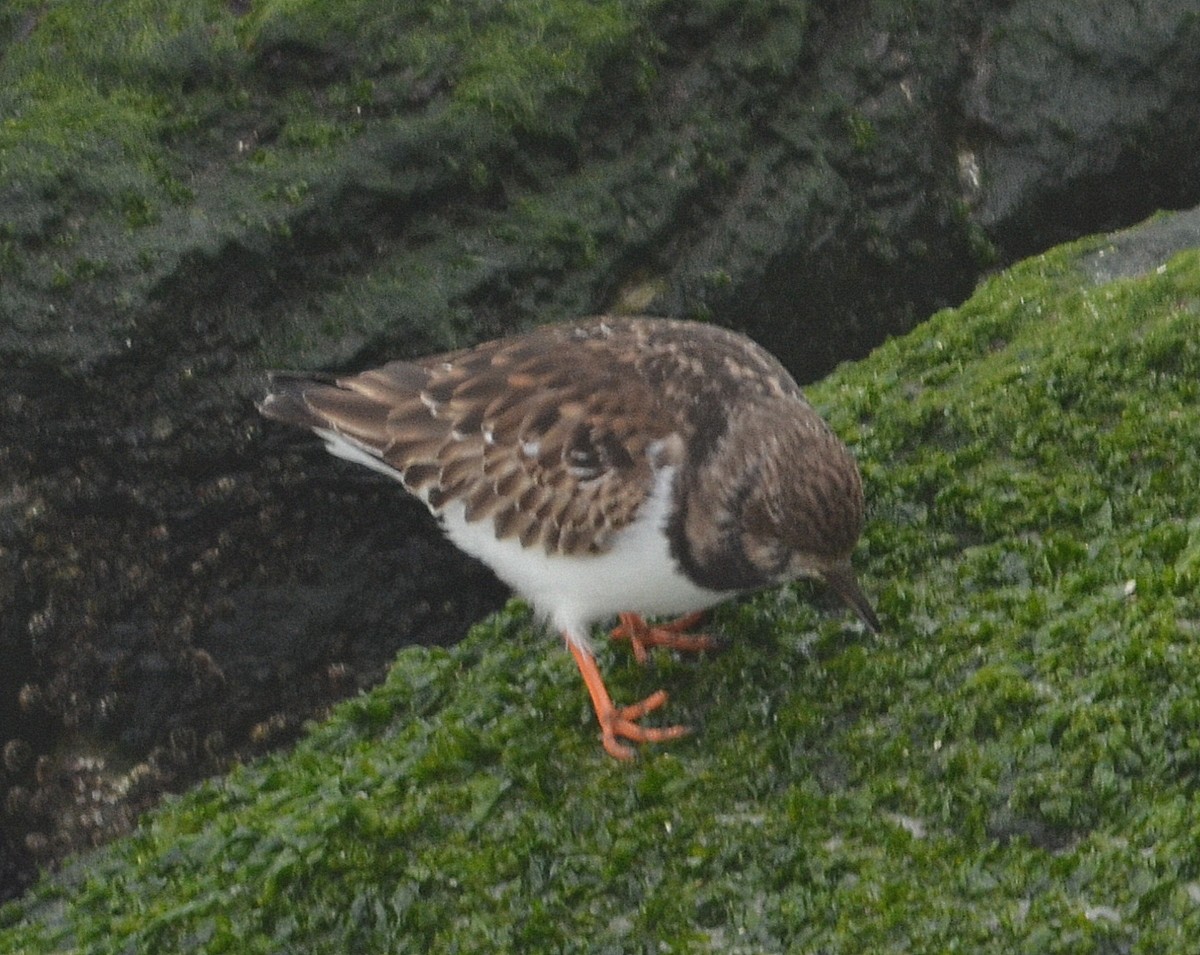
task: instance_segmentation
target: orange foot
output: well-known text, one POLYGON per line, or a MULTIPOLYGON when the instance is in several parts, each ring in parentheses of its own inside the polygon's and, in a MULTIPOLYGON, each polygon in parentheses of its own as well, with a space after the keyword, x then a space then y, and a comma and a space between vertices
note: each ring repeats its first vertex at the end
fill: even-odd
POLYGON ((649 742, 664 742, 677 739, 688 734, 691 728, 682 725, 649 728, 640 726, 637 721, 666 703, 669 695, 661 689, 638 703, 618 708, 612 703, 592 654, 567 636, 567 641, 589 692, 601 728, 603 747, 613 757, 626 760, 634 757, 636 751, 618 741, 618 737, 640 743, 649 742))
POLYGON ((695 652, 716 649, 719 643, 708 635, 684 633, 699 622, 704 616, 702 610, 688 614, 668 623, 651 626, 637 613, 619 613, 620 624, 611 631, 611 637, 616 640, 629 639, 636 661, 644 665, 648 658, 648 647, 660 646, 683 651, 695 652))

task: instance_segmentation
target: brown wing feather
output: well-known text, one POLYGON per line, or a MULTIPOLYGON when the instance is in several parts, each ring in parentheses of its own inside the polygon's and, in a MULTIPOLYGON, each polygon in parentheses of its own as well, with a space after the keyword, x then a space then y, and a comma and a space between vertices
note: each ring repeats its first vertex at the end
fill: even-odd
POLYGON ((674 425, 637 369, 633 352, 607 340, 574 341, 569 328, 560 326, 416 362, 396 362, 330 383, 306 382, 299 396, 303 413, 283 414, 282 398, 269 413, 286 421, 337 431, 367 450, 396 471, 407 487, 437 510, 453 499, 463 500, 468 520, 493 519, 498 537, 513 537, 551 553, 599 552, 608 548, 613 533, 631 521, 653 485, 649 447, 671 433, 674 425))
POLYGON ((658 401, 620 349, 573 347, 561 329, 548 329, 513 340, 490 343, 469 351, 427 359, 420 364, 428 375, 417 410, 410 401, 392 411, 392 428, 417 429, 438 432, 438 445, 394 441, 383 457, 394 466, 438 465, 437 490, 464 501, 469 519, 493 518, 498 537, 515 537, 528 546, 539 546, 549 553, 575 553, 606 550, 613 532, 630 522, 652 487, 653 476, 647 447, 671 432, 671 421, 652 417, 658 401), (617 402, 627 413, 614 417, 607 412, 617 402))
POLYGON ((269 416, 342 434, 397 471, 406 486, 437 510, 454 498, 465 502, 467 520, 493 519, 498 537, 513 537, 556 554, 606 550, 615 531, 630 523, 652 488, 654 464, 681 464, 685 445, 693 457, 706 454, 726 425, 725 410, 745 391, 804 399, 777 360, 733 333, 710 326, 664 320, 599 318, 537 329, 527 334, 413 362, 396 362, 330 383, 288 381, 287 394, 274 394, 262 408, 269 416))

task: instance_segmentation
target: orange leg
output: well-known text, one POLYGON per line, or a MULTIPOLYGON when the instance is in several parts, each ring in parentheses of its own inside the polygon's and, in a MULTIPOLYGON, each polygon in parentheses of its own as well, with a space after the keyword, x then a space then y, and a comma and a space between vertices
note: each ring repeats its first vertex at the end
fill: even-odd
POLYGON ((683 651, 695 652, 718 648, 718 642, 708 635, 684 633, 689 629, 699 623, 705 614, 701 611, 688 614, 668 623, 651 626, 640 615, 628 612, 619 614, 619 625, 611 631, 611 638, 618 640, 626 639, 630 642, 636 661, 644 665, 648 658, 648 647, 660 646, 683 651))
POLYGON ((567 643, 574 657, 589 692, 601 728, 603 747, 613 757, 626 760, 634 757, 636 751, 618 741, 618 736, 636 742, 663 742, 677 739, 688 734, 690 729, 682 725, 649 728, 638 725, 637 721, 666 703, 668 696, 665 691, 659 690, 640 702, 619 708, 614 705, 604 683, 592 654, 567 637, 567 643))

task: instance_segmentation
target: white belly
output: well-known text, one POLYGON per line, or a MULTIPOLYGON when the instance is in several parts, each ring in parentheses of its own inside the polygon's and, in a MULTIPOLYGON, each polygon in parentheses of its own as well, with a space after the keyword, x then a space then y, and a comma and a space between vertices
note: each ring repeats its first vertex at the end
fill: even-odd
POLYGON ((488 564, 500 578, 531 603, 537 612, 574 640, 583 643, 592 624, 623 611, 630 611, 649 616, 679 614, 712 606, 733 595, 698 587, 683 575, 670 553, 665 527, 668 516, 674 467, 659 470, 653 492, 642 505, 634 522, 616 536, 612 548, 603 554, 571 556, 546 554, 541 548, 524 548, 514 539, 497 540, 491 520, 468 523, 463 520, 464 505, 450 501, 440 513, 446 533, 457 546, 488 564))

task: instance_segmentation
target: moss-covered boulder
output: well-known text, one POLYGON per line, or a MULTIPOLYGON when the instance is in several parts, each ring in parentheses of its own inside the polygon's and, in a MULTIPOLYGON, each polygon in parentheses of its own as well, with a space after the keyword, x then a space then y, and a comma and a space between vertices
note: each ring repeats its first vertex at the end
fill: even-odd
POLYGON ((292 751, 241 768, 151 812, 136 834, 84 858, 0 912, 0 951, 479 952, 1184 952, 1200 937, 1200 280, 1200 251, 1186 252, 1138 277, 1115 278, 1101 267, 1126 239, 1086 241, 1024 263, 988 281, 969 302, 835 374, 809 392, 861 458, 872 510, 859 563, 886 625, 883 636, 869 637, 842 610, 815 610, 808 587, 774 591, 719 610, 712 627, 729 638, 728 650, 697 661, 661 656, 644 672, 617 649, 603 654, 615 693, 630 699, 659 684, 671 691, 669 718, 693 723, 696 735, 621 765, 602 753, 579 678, 555 638, 535 632, 518 604, 480 624, 454 649, 404 649, 383 685, 342 705, 292 751))

